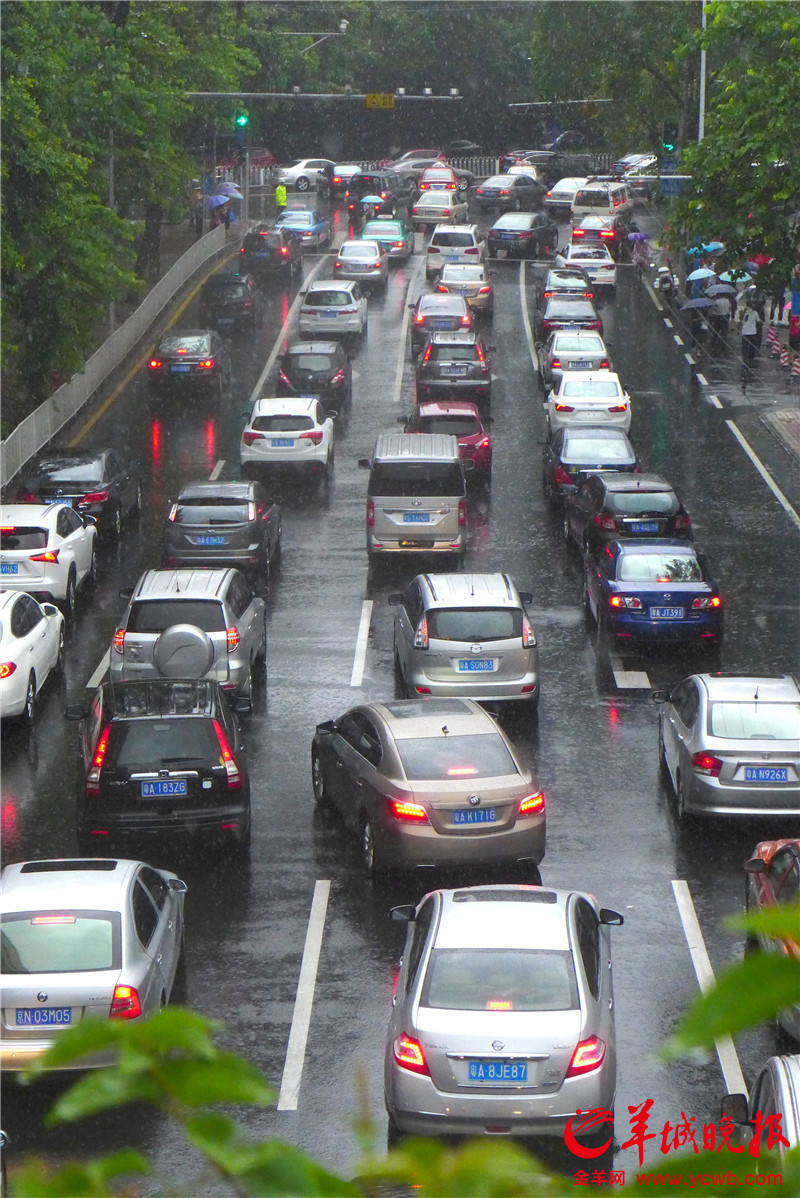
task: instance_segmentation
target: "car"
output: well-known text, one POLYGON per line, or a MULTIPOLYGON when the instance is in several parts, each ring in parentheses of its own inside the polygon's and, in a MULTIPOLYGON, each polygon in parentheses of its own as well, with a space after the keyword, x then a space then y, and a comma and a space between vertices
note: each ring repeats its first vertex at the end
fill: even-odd
POLYGON ((254 226, 246 233, 239 251, 241 267, 255 276, 259 281, 263 281, 277 273, 291 277, 302 270, 302 241, 298 231, 281 225, 271 225, 262 223, 254 226))
POLYGON ((303 249, 309 249, 313 247, 319 250, 326 246, 330 246, 332 239, 330 221, 315 209, 287 207, 276 221, 275 227, 293 231, 299 236, 303 249))
POLYGON ((611 369, 611 361, 603 339, 597 333, 580 330, 555 330, 548 338, 545 344, 537 347, 540 377, 544 388, 558 388, 564 374, 595 372, 611 369))
POLYGON ((149 569, 142 574, 134 587, 120 589, 120 597, 128 602, 111 639, 109 670, 111 682, 146 681, 160 677, 187 679, 209 678, 218 682, 228 696, 252 701, 254 670, 265 669, 267 647, 265 601, 255 594, 244 576, 235 568, 190 568, 182 569, 149 569))
POLYGON ((406 221, 399 219, 389 219, 383 217, 368 221, 359 234, 360 239, 375 241, 388 256, 388 261, 406 259, 415 252, 415 236, 414 231, 406 221))
POLYGON ((411 352, 414 357, 421 353, 431 333, 437 331, 470 330, 474 328, 474 313, 463 296, 437 293, 422 293, 415 304, 408 304, 409 309, 413 314, 410 322, 411 332, 411 352))
POLYGON ((477 157, 482 155, 482 149, 480 145, 468 139, 457 139, 449 141, 445 146, 444 152, 447 156, 460 157, 477 157))
POLYGON ((491 275, 484 263, 469 265, 462 263, 448 263, 442 268, 437 281, 435 290, 439 293, 463 296, 476 316, 484 316, 491 319, 494 307, 494 292, 491 275))
POLYGON ((50 603, 40 604, 27 593, 0 590, 0 719, 21 717, 28 726, 32 724, 36 714, 38 697, 50 674, 63 674, 65 650, 64 617, 57 607, 50 603))
POLYGON ((476 203, 479 210, 488 211, 497 207, 502 211, 529 211, 540 206, 544 188, 532 175, 521 174, 509 175, 490 176, 475 188, 476 203))
POLYGON ((545 300, 542 308, 536 310, 536 326, 539 340, 543 340, 553 331, 563 329, 574 331, 581 329, 594 331, 603 336, 603 323, 592 301, 571 295, 558 295, 545 300))
POLYGON ((326 172, 333 171, 336 164, 327 158, 304 158, 297 159, 290 163, 277 169, 276 176, 279 182, 284 184, 287 189, 293 188, 300 192, 306 192, 310 189, 315 189, 321 180, 326 180, 327 176, 326 172))
MULTIPOLYGON (((55 860, 30 860, 7 865, 0 876, 0 919, 3 944, 2 985, 5 1014, 0 1031, 0 1062, 3 1072, 19 1072, 34 1064, 59 1039, 60 1031, 87 1020, 132 1020, 155 1015, 182 987, 185 883, 170 871, 154 868, 140 861, 104 858, 90 860, 63 858, 55 860)), ((102 1054, 56 1067, 70 1070, 100 1067, 113 1063, 113 1056, 102 1054)))
POLYGON ((533 601, 531 592, 520 592, 508 573, 476 574, 428 573, 417 575, 403 592, 388 595, 388 603, 396 608, 394 622, 394 668, 401 692, 406 698, 453 696, 467 697, 483 702, 517 703, 529 710, 539 707, 538 648, 534 626, 526 607, 533 601))
MULTIPOLYGON (((393 918, 410 920, 387 1036, 384 1064, 384 1094, 391 1132, 478 1137, 504 1135, 563 1137, 577 1110, 613 1112, 616 1089, 616 1040, 609 927, 623 925, 623 915, 601 906, 589 893, 526 885, 495 884, 429 892, 417 906, 394 908, 393 918)), ((585 1150, 595 1157, 613 1140, 613 1129, 604 1122, 591 1138, 598 1144, 585 1150)))
POLYGON ((419 403, 410 415, 400 419, 404 424, 404 431, 408 433, 440 433, 453 435, 457 437, 459 455, 464 462, 470 461, 472 465, 471 477, 477 481, 490 482, 492 471, 492 448, 490 435, 486 426, 491 418, 483 416, 475 403, 458 398, 419 403))
POLYGON ((331 178, 331 195, 344 195, 353 176, 361 172, 361 165, 353 163, 338 163, 334 165, 331 178))
POLYGON ((357 704, 338 719, 318 723, 311 747, 312 784, 316 803, 338 811, 347 829, 358 835, 363 866, 370 876, 395 868, 527 862, 537 867, 545 853, 545 800, 501 728, 478 704, 466 698, 431 698, 357 704))
MULTIPOLYGON (((138 681, 107 682, 97 689, 87 707, 77 704, 66 707, 66 718, 80 723, 76 823, 78 845, 87 854, 149 839, 160 847, 164 841, 173 845, 202 842, 246 851, 251 841, 250 788, 237 717, 219 683, 210 679, 150 679, 138 681)), ((238 706, 247 710, 245 699, 238 706)))
POLYGON ((345 193, 348 210, 354 223, 360 223, 362 212, 362 202, 368 197, 374 197, 372 205, 373 215, 384 214, 394 217, 400 209, 407 209, 407 192, 402 180, 395 172, 381 168, 370 171, 362 171, 352 176, 345 193))
POLYGON ((419 192, 432 191, 458 191, 458 179, 452 167, 445 165, 436 165, 427 168, 423 171, 418 181, 419 192))
POLYGON ((330 409, 341 412, 352 405, 352 369, 350 360, 341 342, 333 340, 298 341, 290 345, 278 361, 278 374, 276 382, 276 395, 281 396, 303 396, 319 398, 326 410, 330 409))
POLYGON ((608 425, 621 428, 627 433, 630 429, 631 417, 630 398, 621 383, 617 374, 609 370, 592 371, 574 371, 563 373, 556 387, 548 393, 546 405, 546 416, 551 435, 560 428, 585 424, 593 426, 608 425))
POLYGON ((203 324, 218 331, 246 329, 253 333, 263 324, 265 309, 264 297, 252 275, 234 272, 213 274, 204 285, 200 297, 200 313, 203 324))
POLYGON ((551 505, 563 502, 589 476, 600 471, 611 470, 624 473, 638 473, 641 469, 639 460, 627 436, 621 429, 613 427, 567 427, 561 429, 544 444, 542 452, 542 468, 543 490, 551 505))
POLYGON ((160 401, 165 397, 188 392, 209 395, 219 408, 232 386, 232 370, 230 356, 226 344, 217 332, 211 329, 197 329, 171 332, 162 337, 148 359, 148 395, 151 402, 160 401))
POLYGON ((486 253, 486 245, 483 235, 475 224, 442 224, 435 227, 426 249, 426 279, 430 280, 447 265, 458 264, 467 265, 483 263, 486 253))
POLYGON ((135 459, 112 448, 105 447, 96 449, 55 447, 42 451, 23 469, 15 500, 16 504, 42 504, 53 502, 70 504, 81 516, 88 515, 96 521, 99 534, 118 541, 125 520, 139 518, 142 505, 142 490, 139 466, 135 459))
POLYGON ((334 263, 334 277, 336 281, 345 279, 357 281, 364 287, 376 288, 382 290, 386 289, 388 278, 388 253, 375 241, 355 239, 344 241, 340 247, 334 263))
POLYGON ((622 179, 625 174, 630 170, 644 162, 653 160, 653 156, 642 152, 637 153, 630 153, 614 161, 609 168, 609 173, 616 178, 622 179))
POLYGON ((302 294, 302 301, 298 315, 298 332, 302 337, 316 340, 321 337, 343 337, 351 340, 363 340, 367 332, 367 300, 357 282, 330 280, 314 280, 302 294))
POLYGON ((242 434, 240 445, 240 458, 243 469, 247 472, 276 467, 287 468, 320 477, 327 483, 333 466, 334 452, 334 421, 338 412, 325 409, 321 401, 312 397, 298 396, 284 396, 275 398, 263 397, 255 402, 242 434))
POLYGON ((566 543, 577 545, 590 555, 597 555, 605 541, 621 537, 671 537, 692 538, 691 518, 670 484, 657 473, 640 473, 635 476, 611 471, 595 474, 584 481, 574 494, 568 497, 565 506, 563 529, 566 543))
POLYGON ((595 288, 615 289, 616 285, 617 267, 608 247, 604 245, 567 244, 557 252, 554 262, 556 267, 576 267, 583 270, 595 288))
POLYGON ((643 157, 642 161, 630 167, 622 176, 622 180, 626 184, 629 195, 635 202, 638 198, 648 203, 657 192, 659 181, 659 169, 658 159, 653 155, 643 157))
MULTIPOLYGON (((800 899, 800 839, 795 838, 760 842, 744 866, 746 874, 746 907, 748 912, 768 911, 780 905, 795 903, 800 899)), ((754 940, 762 951, 796 959, 800 958, 800 930, 794 938, 776 938, 761 934, 754 940)), ((800 1042, 800 1000, 780 1011, 777 1021, 781 1029, 795 1040, 800 1042)), ((800 759, 796 755, 795 768, 796 776, 800 776, 800 759)), ((798 748, 800 748, 800 720, 796 730, 798 748)), ((797 1122, 800 1127, 800 1105, 797 1122)))
POLYGON ((542 204, 550 211, 557 211, 562 215, 562 210, 566 209, 571 212, 572 205, 576 194, 586 183, 586 178, 581 176, 573 176, 563 178, 554 183, 545 193, 542 204))
POLYGON ((499 157, 498 161, 500 173, 507 173, 510 167, 517 165, 524 164, 528 154, 534 151, 524 148, 512 148, 499 157))
POLYGON ((563 297, 571 295, 590 300, 594 300, 594 287, 585 271, 581 268, 575 267, 557 267, 547 271, 537 292, 537 302, 541 307, 545 300, 555 297, 563 297))
POLYGON ((615 262, 630 260, 630 246, 629 235, 631 231, 631 225, 621 218, 591 215, 583 216, 580 223, 573 225, 571 236, 572 244, 595 245, 600 244, 606 246, 615 262))
POLYGON ((70 621, 75 615, 79 588, 93 588, 97 580, 96 557, 97 527, 91 515, 81 516, 66 503, 51 503, 43 505, 28 504, 4 505, 0 506, 0 583, 3 589, 27 593, 37 600, 58 603, 70 621))
POLYGON ((618 216, 629 220, 633 213, 633 202, 629 195, 626 184, 609 176, 589 176, 584 185, 576 192, 571 211, 571 218, 573 225, 581 224, 586 215, 594 215, 607 218, 618 216))
POLYGON ((488 253, 490 258, 500 257, 539 258, 550 254, 558 241, 558 229, 547 214, 537 213, 513 212, 501 216, 489 230, 487 236, 488 253))
POLYGON ((402 192, 407 199, 418 194, 418 182, 425 170, 435 167, 448 165, 444 154, 431 152, 425 155, 396 162, 384 168, 397 178, 402 192))
POLYGON ((432 148, 419 148, 409 150, 397 157, 386 161, 383 165, 390 168, 395 168, 414 164, 421 160, 429 159, 446 161, 446 156, 443 151, 432 148))
POLYGON ((556 151, 577 151, 584 150, 590 142, 585 133, 578 130, 567 130, 556 137, 553 142, 545 144, 541 149, 556 151))
POLYGON ((627 645, 637 642, 674 645, 678 643, 694 644, 715 655, 723 639, 723 599, 705 559, 699 556, 695 546, 686 539, 617 540, 606 542, 595 557, 584 559, 583 608, 588 618, 595 621, 601 634, 608 633, 613 641, 627 645))
POLYGON ((236 481, 210 481, 203 479, 185 484, 170 507, 163 531, 162 567, 167 568, 234 566, 254 580, 268 580, 281 555, 281 511, 279 505, 269 498, 261 484, 252 480, 236 481))
POLYGON ((431 332, 426 345, 418 358, 415 377, 417 402, 438 398, 472 398, 486 409, 491 401, 491 382, 492 378, 490 350, 481 336, 473 330, 431 332))
POLYGON ((442 224, 459 225, 466 222, 468 217, 468 205, 461 192, 433 192, 429 191, 421 195, 418 201, 413 204, 411 210, 411 222, 414 229, 418 229, 424 226, 442 224))
POLYGON ((699 814, 746 817, 767 816, 796 817, 800 812, 800 688, 794 675, 722 674, 692 674, 670 691, 655 691, 653 697, 659 705, 659 753, 677 798, 677 812, 680 819, 699 814))
MULTIPOLYGON (((721 1115, 736 1126, 742 1145, 747 1144, 749 1152, 756 1156, 766 1140, 783 1159, 789 1151, 800 1146, 800 1054, 790 1054, 770 1057, 757 1076, 751 1088, 749 1100, 746 1093, 726 1094, 721 1103, 721 1115), (782 1137, 771 1144, 770 1133, 773 1126, 780 1129, 782 1137)), ((732 1151, 744 1151, 735 1147, 732 1151)))

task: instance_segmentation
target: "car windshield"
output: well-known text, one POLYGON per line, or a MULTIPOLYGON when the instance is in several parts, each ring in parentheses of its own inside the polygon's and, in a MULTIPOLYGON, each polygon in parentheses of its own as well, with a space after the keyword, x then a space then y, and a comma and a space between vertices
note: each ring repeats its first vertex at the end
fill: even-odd
POLYGON ((475 238, 471 232, 446 231, 441 231, 434 234, 430 244, 434 246, 455 248, 462 247, 471 247, 475 245, 475 238))
POLYGON ((18 527, 4 526, 0 531, 0 550, 13 550, 24 551, 34 549, 46 549, 48 538, 48 533, 46 529, 27 527, 18 527))
POLYGON ((421 1007, 465 1011, 557 1011, 578 1009, 578 995, 573 960, 569 951, 489 948, 434 949, 427 968, 420 1003, 421 1007))
POLYGON ((259 416, 253 419, 251 427, 254 431, 269 432, 304 431, 315 428, 315 422, 310 416, 287 413, 267 416, 259 416))
POLYGON ((203 762, 211 766, 220 765, 220 747, 211 719, 186 716, 172 716, 168 718, 142 718, 112 722, 104 763, 110 770, 127 771, 153 771, 190 762, 203 762))
POLYGON ((480 642, 520 638, 522 631, 522 613, 520 609, 495 608, 440 609, 434 608, 427 613, 428 630, 430 638, 442 640, 480 642))
POLYGON ((354 297, 347 291, 334 291, 321 291, 309 292, 304 302, 304 306, 311 307, 317 307, 340 308, 349 306, 354 303, 354 297))
POLYGON ((467 783, 479 778, 504 777, 510 775, 518 776, 518 770, 504 741, 498 733, 481 733, 468 735, 452 735, 397 740, 396 745, 408 781, 446 781, 461 780, 467 783))
POLYGON ((247 522, 249 503, 245 500, 234 501, 227 498, 198 497, 179 500, 172 518, 174 523, 186 525, 237 524, 247 522))
POLYGON ((121 969, 120 915, 115 912, 77 910, 66 906, 57 910, 16 913, 3 915, 0 933, 0 971, 8 976, 41 973, 78 973, 86 971, 121 969))
POLYGON ((159 633, 175 624, 193 624, 207 633, 223 632, 226 628, 225 615, 221 602, 215 600, 191 599, 177 596, 166 599, 137 600, 131 606, 126 627, 127 633, 159 633))
POLYGON ((319 353, 303 353, 301 354, 291 354, 286 358, 285 363, 292 370, 313 373, 324 373, 333 369, 336 364, 331 355, 319 353))
POLYGON ((72 484, 98 483, 102 481, 103 476, 102 459, 95 457, 80 459, 72 457, 44 459, 36 464, 25 485, 34 488, 44 482, 56 483, 68 486, 72 484))
POLYGON ((458 462, 379 462, 374 465, 370 475, 369 492, 370 496, 413 497, 427 497, 434 498, 463 495, 465 487, 462 469, 458 462))
POLYGON ((671 491, 649 491, 644 489, 632 491, 614 492, 609 493, 607 502, 611 511, 623 515, 640 515, 644 514, 667 515, 675 515, 679 509, 677 498, 671 491))
POLYGON ((479 434, 480 426, 476 417, 467 415, 439 415, 420 417, 416 423, 417 430, 428 433, 442 433, 460 436, 479 434))
POLYGON ((623 554, 618 563, 617 577, 620 581, 652 583, 669 583, 676 582, 685 583, 702 582, 703 576, 699 563, 693 555, 687 554, 671 555, 667 553, 623 554))
POLYGON ((192 355, 197 354, 210 354, 210 339, 204 333, 193 337, 182 336, 168 337, 162 339, 157 348, 159 353, 165 355, 183 353, 192 355))
MULTIPOLYGON (((709 709, 709 733, 717 738, 736 740, 763 739, 800 742, 800 705, 796 703, 761 702, 755 699, 748 702, 714 702, 709 709)), ((754 686, 754 695, 758 689, 754 686)))
POLYGON ((622 393, 619 384, 614 380, 603 381, 586 379, 570 381, 565 377, 560 392, 563 397, 607 398, 620 397, 622 393))

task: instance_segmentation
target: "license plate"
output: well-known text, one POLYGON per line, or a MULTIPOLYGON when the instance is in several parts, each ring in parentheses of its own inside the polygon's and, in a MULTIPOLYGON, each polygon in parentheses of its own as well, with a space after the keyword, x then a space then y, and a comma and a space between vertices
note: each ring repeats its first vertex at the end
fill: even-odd
POLYGON ((151 782, 141 782, 141 789, 142 797, 161 797, 177 795, 185 795, 187 792, 187 784, 185 779, 175 779, 171 780, 162 780, 151 782))
POLYGON ((180 364, 178 365, 172 365, 170 369, 172 373, 186 373, 190 372, 190 364, 180 364))
POLYGON ((629 525, 631 532, 642 533, 657 533, 659 530, 659 526, 657 522, 634 521, 629 525))
POLYGON ((264 260, 269 260, 272 255, 268 252, 256 252, 252 255, 255 259, 264 260))
POLYGON ((683 618, 684 612, 683 608, 679 607, 650 607, 650 617, 654 619, 662 619, 666 620, 673 619, 679 619, 683 618))
POLYGON ((495 808, 470 808, 468 809, 458 809, 453 811, 453 824, 461 826, 466 825, 485 824, 497 822, 497 814, 495 808))
POLYGON ((429 513, 419 512, 403 512, 403 523, 430 523, 430 517, 429 513))
POLYGON ((492 672, 495 667, 494 659, 460 659, 458 662, 458 670, 462 672, 492 672))
POLYGON ((16 1008, 16 1026, 63 1026, 72 1023, 72 1007, 43 1007, 41 1008, 16 1008))
POLYGON ((217 546, 226 544, 226 538, 219 536, 198 536, 196 539, 196 544, 207 546, 217 546))
POLYGON ((745 780, 756 782, 779 783, 788 781, 788 771, 786 767, 745 767, 745 780))
POLYGON ((590 369, 592 364, 587 361, 576 361, 567 364, 569 369, 590 369))
POLYGON ((73 499, 62 497, 51 497, 49 498, 45 498, 44 502, 48 505, 57 504, 64 504, 71 507, 73 506, 73 499))
POLYGON ((513 240, 516 235, 511 232, 501 232, 499 235, 501 239, 506 240, 513 240))
POLYGON ((465 376, 468 372, 468 366, 446 366, 442 368, 442 374, 445 376, 465 376))
POLYGON ((235 317, 231 316, 225 317, 219 317, 217 321, 218 325, 233 325, 235 322, 235 317))
POLYGON ((19 573, 19 567, 17 563, 0 563, 0 574, 14 575, 19 573))
POLYGON ((432 329, 447 329, 450 323, 449 320, 441 318, 434 318, 429 320, 429 327, 432 329))
POLYGON ((277 447, 281 448, 294 446, 294 439, 284 438, 274 438, 271 442, 272 447, 277 447))
POLYGON ((469 1061, 469 1081, 497 1084, 527 1082, 527 1062, 482 1061, 469 1061))

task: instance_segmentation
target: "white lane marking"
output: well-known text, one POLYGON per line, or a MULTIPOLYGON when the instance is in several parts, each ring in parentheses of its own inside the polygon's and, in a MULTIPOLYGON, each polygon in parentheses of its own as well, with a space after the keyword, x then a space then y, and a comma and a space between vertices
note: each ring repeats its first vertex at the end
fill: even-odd
POLYGON ((658 311, 663 311, 663 307, 660 301, 656 295, 648 278, 644 278, 643 283, 646 290, 658 311))
POLYGON ((701 386, 705 386, 709 385, 703 373, 697 371, 696 377, 701 386))
POLYGON ((110 662, 110 649, 107 649, 87 683, 85 685, 85 689, 94 689, 99 685, 107 670, 110 662))
POLYGON ((673 323, 669 318, 665 317, 664 319, 664 323, 666 327, 670 329, 674 327, 673 323))
POLYGON ((708 397, 711 402, 716 408, 721 410, 724 406, 716 394, 712 394, 708 397))
POLYGON ((213 482, 218 480, 226 461, 223 459, 218 460, 209 477, 209 481, 213 482))
POLYGON ((768 486, 797 528, 800 529, 800 518, 758 457, 752 449, 734 422, 730 420, 726 420, 727 425, 768 486))
MULTIPOLYGON (((254 404, 260 396, 263 385, 274 364, 287 329, 302 301, 301 291, 299 291, 289 309, 286 319, 277 337, 272 350, 248 400, 248 404, 254 404)), ((301 290, 305 290, 307 286, 315 277, 331 255, 326 254, 321 256, 319 260, 301 283, 301 290)))
POLYGON ((681 345, 685 344, 684 343, 681 337, 677 334, 673 334, 673 338, 676 344, 681 345))
POLYGON ((361 686, 364 672, 368 638, 373 605, 373 600, 363 600, 362 609, 357 637, 353 668, 350 683, 351 688, 361 686))
POLYGON ((306 936, 287 1051, 277 1107, 280 1110, 297 1110, 300 1085, 303 1068, 320 953, 330 889, 330 880, 316 880, 306 936))
POLYGON ((523 259, 520 266, 519 278, 520 298, 523 322, 525 329, 527 342, 534 372, 538 372, 539 366, 538 356, 536 351, 528 312, 526 292, 526 270, 527 262, 523 259))
POLYGON ((404 311, 398 349, 398 358, 392 399, 392 403, 400 403, 402 384, 406 361, 407 335, 410 316, 410 310, 408 305, 412 287, 416 282, 422 271, 422 266, 425 260, 424 255, 419 255, 409 279, 404 306, 404 311))
MULTIPOLYGON (((682 880, 673 880, 671 884, 700 990, 705 994, 714 985, 714 975, 704 942, 696 912, 687 883, 682 880)), ((728 1093, 748 1093, 733 1041, 729 1035, 724 1035, 714 1042, 728 1093)))
POLYGON ((614 677, 615 683, 618 689, 650 689, 651 685, 648 675, 645 671, 629 671, 622 668, 621 660, 616 654, 609 654, 609 659, 614 677))
POLYGON ((695 364, 695 360, 691 354, 687 352, 685 352, 684 356, 688 364, 693 365, 695 364))

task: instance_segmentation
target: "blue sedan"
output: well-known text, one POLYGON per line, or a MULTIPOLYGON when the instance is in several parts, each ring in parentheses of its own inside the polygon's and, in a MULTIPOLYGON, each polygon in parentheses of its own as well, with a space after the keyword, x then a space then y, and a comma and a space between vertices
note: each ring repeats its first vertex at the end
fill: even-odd
POLYGON ((606 542, 585 564, 583 600, 586 613, 596 621, 600 631, 607 631, 619 642, 634 640, 658 643, 696 642, 712 651, 721 644, 723 632, 722 598, 704 560, 688 541, 676 539, 656 539, 647 542, 618 540, 606 542))
POLYGON ((287 208, 275 223, 277 227, 283 227, 298 234, 303 248, 315 247, 320 248, 331 243, 331 229, 329 220, 321 215, 318 211, 302 208, 287 208))

